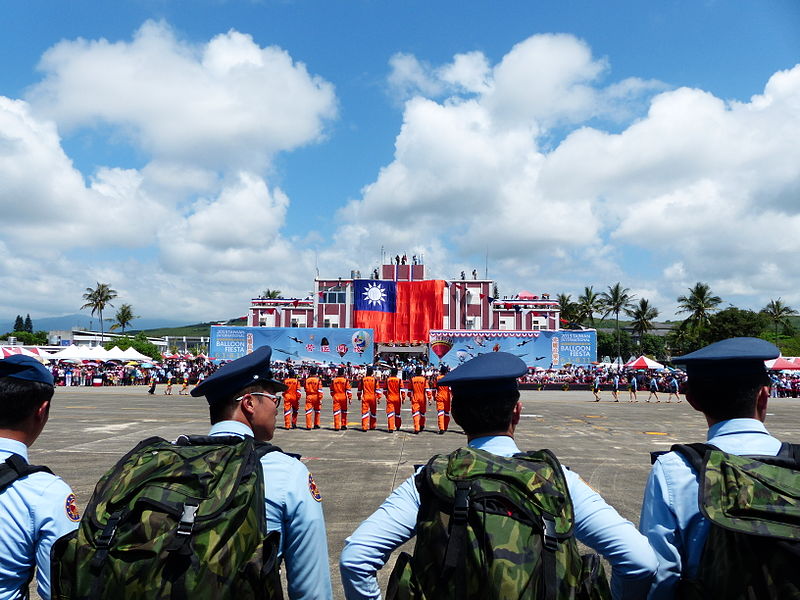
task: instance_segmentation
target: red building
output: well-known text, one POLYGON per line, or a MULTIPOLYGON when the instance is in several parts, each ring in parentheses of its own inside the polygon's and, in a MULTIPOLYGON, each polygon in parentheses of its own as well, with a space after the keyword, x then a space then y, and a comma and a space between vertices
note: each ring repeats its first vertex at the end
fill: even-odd
MULTIPOLYGON (((445 281, 442 297, 443 311, 442 323, 436 329, 455 330, 511 330, 520 331, 559 330, 560 314, 558 302, 550 299, 548 294, 536 295, 526 291, 511 296, 493 297, 494 281, 487 279, 478 279, 474 270, 470 279, 463 272, 461 278, 445 281)), ((362 278, 360 272, 351 272, 350 278, 315 278, 313 294, 309 298, 252 299, 248 315, 248 326, 283 327, 354 327, 353 308, 353 280, 362 278)), ((386 264, 371 274, 371 278, 392 281, 421 281, 425 279, 425 266, 421 264, 386 264)), ((393 340, 378 340, 391 343, 393 340)))

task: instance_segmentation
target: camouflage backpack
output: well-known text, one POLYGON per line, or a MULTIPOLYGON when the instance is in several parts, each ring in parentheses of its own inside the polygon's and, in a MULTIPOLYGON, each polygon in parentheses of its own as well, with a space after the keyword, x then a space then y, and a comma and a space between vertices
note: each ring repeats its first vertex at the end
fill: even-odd
POLYGON ((100 479, 90 500, 78 530, 59 539, 52 549, 52 598, 56 600, 101 599, 262 599, 281 598, 277 532, 267 533, 263 473, 260 458, 278 447, 235 436, 181 436, 174 444, 156 436, 142 441, 100 479))
POLYGON ((416 543, 413 557, 404 552, 398 559, 387 589, 387 600, 497 599, 610 599, 610 591, 599 557, 595 554, 581 556, 573 532, 573 510, 565 478, 557 459, 548 449, 520 454, 507 458, 466 446, 448 455, 435 455, 415 478, 421 501, 416 526, 416 543))
POLYGON ((700 510, 710 523, 708 535, 701 557, 697 577, 693 579, 685 578, 680 581, 676 598, 696 599, 723 598, 727 600, 746 599, 762 600, 800 598, 800 457, 800 446, 783 443, 778 456, 739 456, 726 453, 709 444, 674 445, 671 449, 688 459, 698 477, 700 510))

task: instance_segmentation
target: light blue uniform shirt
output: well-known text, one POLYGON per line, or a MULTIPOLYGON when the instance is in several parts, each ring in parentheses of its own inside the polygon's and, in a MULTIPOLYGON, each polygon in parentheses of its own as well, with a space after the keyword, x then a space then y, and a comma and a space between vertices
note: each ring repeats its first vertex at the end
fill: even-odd
MULTIPOLYGON (((264 471, 266 516, 268 530, 280 532, 280 552, 284 560, 289 597, 293 600, 330 599, 332 595, 325 525, 321 501, 316 500, 312 491, 312 481, 310 473, 302 462, 281 452, 270 452, 261 459, 264 471)), ((253 436, 252 430, 246 425, 237 421, 221 421, 212 426, 210 435, 222 435, 253 436)))
MULTIPOLYGON (((636 529, 632 523, 624 519, 574 472, 564 469, 575 515, 574 533, 577 538, 603 555, 612 566, 612 591, 615 599, 643 598, 649 589, 656 566, 655 556, 646 539, 636 529)), ((348 599, 377 599, 381 597, 375 574, 387 561, 392 551, 415 535, 415 527, 420 501, 413 476, 400 485, 371 516, 366 519, 346 541, 340 560, 340 568, 345 594, 348 599)), ((472 440, 469 445, 504 457, 521 452, 510 436, 489 436, 472 440)))
MULTIPOLYGON (((35 565, 37 569, 38 594, 45 600, 50 599, 50 549, 57 539, 78 527, 77 509, 74 509, 74 497, 70 488, 61 478, 46 472, 38 472, 19 479, 0 494, 0 599, 17 598, 20 589, 26 581, 35 565)), ((4 462, 11 454, 16 454, 28 461, 27 447, 22 442, 0 437, 0 462, 4 462)))
MULTIPOLYGON (((673 599, 682 572, 689 577, 696 576, 702 552, 708 532, 709 522, 701 515, 698 504, 699 486, 694 472, 686 459, 673 451, 659 457, 653 466, 645 489, 639 529, 647 536, 658 558, 658 569, 649 598, 654 599, 673 599)), ((708 429, 707 442, 730 454, 777 455, 781 442, 768 433, 763 423, 755 419, 732 419, 715 424, 708 429)))

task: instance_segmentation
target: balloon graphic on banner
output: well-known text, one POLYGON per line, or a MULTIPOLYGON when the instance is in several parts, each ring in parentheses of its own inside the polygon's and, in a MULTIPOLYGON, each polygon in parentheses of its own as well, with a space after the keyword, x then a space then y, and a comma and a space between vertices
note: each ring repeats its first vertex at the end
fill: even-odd
POLYGON ((441 359, 452 349, 453 344, 451 340, 445 339, 438 339, 431 343, 431 348, 438 358, 441 359))
POLYGON ((337 352, 339 353, 340 357, 344 357, 344 356, 348 351, 348 346, 345 344, 339 344, 337 347, 337 352))
POLYGON ((353 333, 352 338, 353 347, 356 352, 362 353, 365 351, 370 340, 370 333, 364 330, 360 330, 353 333))

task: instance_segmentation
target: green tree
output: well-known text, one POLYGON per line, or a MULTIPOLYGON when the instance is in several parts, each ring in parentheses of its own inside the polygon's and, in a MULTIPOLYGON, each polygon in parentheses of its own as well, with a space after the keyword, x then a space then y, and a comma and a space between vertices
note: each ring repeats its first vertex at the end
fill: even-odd
POLYGON ((30 314, 27 314, 26 318, 24 322, 24 331, 29 333, 33 333, 33 326, 30 314))
POLYGON ((733 337, 757 337, 768 327, 768 318, 751 310, 746 310, 731 306, 709 317, 708 325, 700 339, 701 345, 705 345, 733 337))
POLYGON ((686 296, 679 296, 677 300, 679 307, 676 313, 688 313, 688 317, 683 322, 681 326, 687 328, 699 336, 705 327, 709 324, 710 316, 716 311, 718 306, 722 301, 720 297, 713 295, 709 285, 703 282, 697 282, 693 288, 689 288, 689 294, 686 296))
POLYGON ((621 331, 618 337, 614 332, 598 331, 597 336, 598 359, 605 357, 609 357, 614 361, 616 352, 618 356, 623 357, 623 362, 634 353, 634 345, 631 335, 626 331, 621 331))
POLYGON ((578 297, 578 309, 580 316, 580 320, 584 322, 588 319, 592 327, 595 327, 595 321, 594 317, 595 313, 601 313, 603 309, 603 303, 601 295, 593 291, 593 286, 586 286, 583 294, 578 297))
POLYGON ((557 295, 557 300, 559 304, 560 314, 561 319, 570 323, 579 320, 578 313, 578 305, 571 300, 571 294, 562 293, 557 295))
POLYGON ((20 332, 25 331, 24 322, 21 316, 22 315, 17 315, 15 321, 13 329, 13 331, 18 332, 20 332))
POLYGON ((127 336, 122 336, 105 344, 104 346, 106 350, 111 350, 114 346, 118 346, 122 351, 132 347, 139 352, 155 360, 161 360, 161 353, 157 346, 148 340, 146 335, 141 331, 134 337, 127 336))
POLYGON ((277 299, 283 297, 281 296, 282 292, 280 290, 267 288, 262 293, 261 298, 266 299, 277 299))
POLYGON ((667 357, 667 346, 665 337, 651 334, 643 334, 640 339, 640 353, 652 357, 659 361, 664 361, 667 357))
POLYGON ((626 314, 632 318, 631 327, 640 339, 647 333, 654 328, 653 320, 658 316, 659 312, 657 308, 651 305, 647 299, 642 298, 636 305, 631 308, 625 310, 626 314))
POLYGON ((673 329, 666 337, 666 343, 670 357, 679 356, 686 354, 698 349, 702 346, 699 336, 694 332, 685 327, 678 327, 673 329))
POLYGON ((31 333, 24 331, 14 331, 16 332, 7 333, 1 336, 0 335, 0 340, 6 340, 12 336, 24 345, 38 346, 47 345, 48 343, 48 334, 44 331, 39 331, 31 333))
POLYGON ((99 315, 101 334, 101 344, 104 338, 103 321, 103 310, 108 306, 113 306, 110 301, 117 297, 117 291, 110 288, 108 284, 97 282, 95 288, 87 287, 83 297, 85 304, 81 306, 81 310, 89 308, 93 316, 97 312, 99 315))
POLYGON ((619 327, 619 313, 630 308, 635 297, 629 293, 629 289, 622 287, 618 281, 617 283, 609 287, 607 291, 601 293, 604 313, 604 318, 613 313, 615 316, 616 332, 618 341, 617 348, 617 356, 621 356, 620 328, 619 327))
POLYGON ((771 300, 760 312, 774 323, 775 331, 775 341, 778 342, 778 328, 781 324, 786 328, 791 328, 789 317, 797 314, 797 311, 782 302, 780 297, 776 300, 771 300))
POLYGON ((124 334, 126 328, 134 319, 139 318, 138 315, 134 315, 132 307, 130 304, 122 304, 117 311, 115 315, 115 323, 111 326, 110 330, 115 330, 120 328, 124 334))

